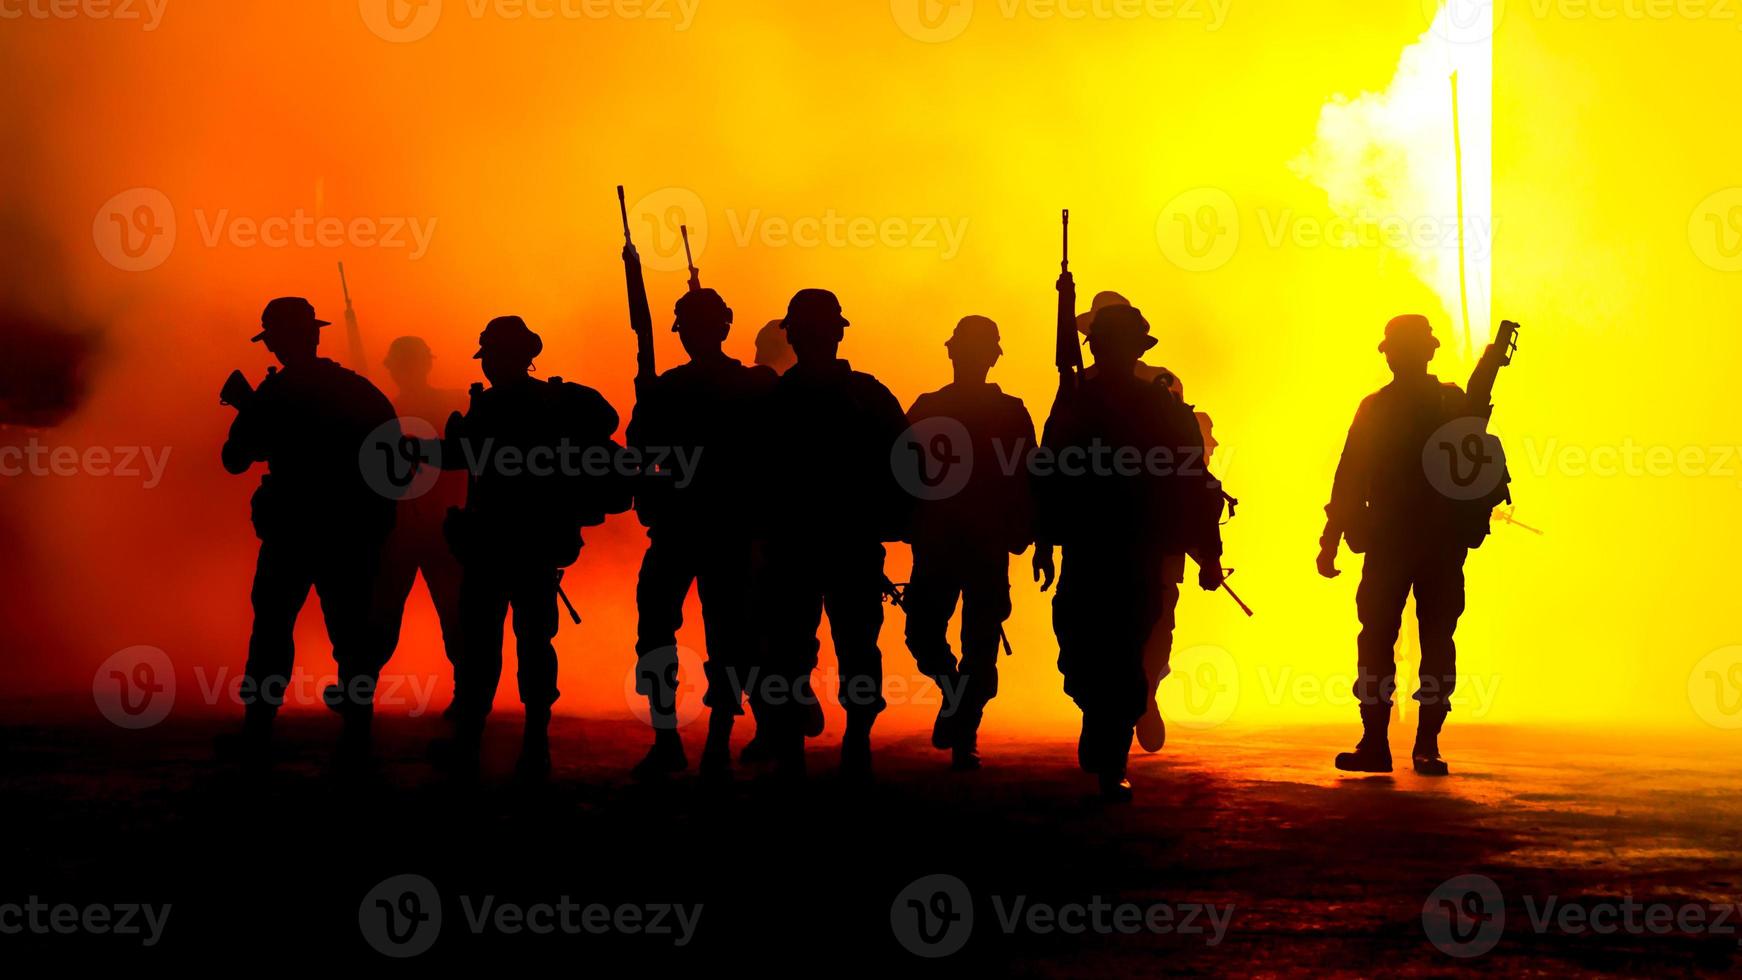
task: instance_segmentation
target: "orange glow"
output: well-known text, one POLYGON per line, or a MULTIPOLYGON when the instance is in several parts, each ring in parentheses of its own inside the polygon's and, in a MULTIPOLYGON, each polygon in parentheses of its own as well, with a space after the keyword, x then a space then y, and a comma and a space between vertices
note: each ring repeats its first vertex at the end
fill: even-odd
MULTIPOLYGON (((1299 169, 1332 99, 1383 91, 1430 22, 1420 4, 1225 2, 1174 5, 1172 16, 1045 17, 1046 4, 980 1, 959 37, 916 40, 886 2, 666 1, 670 16, 507 17, 519 4, 448 0, 428 36, 397 43, 373 33, 356 0, 263 4, 169 0, 155 29, 114 19, 25 17, 0 24, 8 226, 18 230, 5 299, 107 327, 93 398, 69 423, 33 435, 51 446, 148 446, 171 453, 161 486, 111 476, 0 481, 11 622, 22 625, 6 664, 21 692, 85 690, 98 662, 135 643, 167 650, 187 692, 244 659, 253 553, 246 480, 225 476, 216 455, 230 416, 215 394, 231 367, 260 377, 267 353, 246 342, 267 298, 305 294, 329 320, 343 309, 334 263, 342 260, 373 357, 405 332, 429 339, 444 387, 473 382, 472 342, 488 317, 518 312, 547 340, 539 371, 598 387, 627 419, 635 354, 624 305, 615 183, 628 184, 657 324, 684 288, 676 216, 696 231, 702 275, 739 315, 729 350, 749 360, 754 333, 803 285, 834 288, 853 322, 843 353, 907 401, 949 379, 942 342, 961 315, 983 313, 1002 324, 1006 357, 993 376, 1042 419, 1055 387, 1052 328, 1059 208, 1069 206, 1079 295, 1117 288, 1148 314, 1162 342, 1152 359, 1181 373, 1189 399, 1215 416, 1219 469, 1244 506, 1226 533, 1235 586, 1259 614, 1249 621, 1223 596, 1189 592, 1181 604, 1175 710, 1211 724, 1351 720, 1355 574, 1321 582, 1311 564, 1335 458, 1357 402, 1386 379, 1374 342, 1388 316, 1419 310, 1451 337, 1458 312, 1398 247, 1326 242, 1341 207, 1299 169), (134 187, 158 191, 174 210, 175 245, 160 266, 132 273, 105 260, 101 208, 134 187), (1225 255, 1182 256, 1176 236, 1225 199, 1237 221, 1225 255), (338 243, 250 244, 249 222, 343 218, 338 243), (1235 697, 1200 710, 1231 680, 1235 697)), ((1689 693, 1706 655, 1733 645, 1740 461, 1726 478, 1713 455, 1742 443, 1730 376, 1742 349, 1735 322, 1742 280, 1697 217, 1742 214, 1741 180, 1742 133, 1716 113, 1734 90, 1735 23, 1572 19, 1512 4, 1493 39, 1493 314, 1524 321, 1524 353, 1500 380, 1496 426, 1512 453, 1519 518, 1549 530, 1543 538, 1503 527, 1470 562, 1471 607, 1460 633, 1466 718, 1707 728, 1716 710, 1689 693), (1709 451, 1694 473, 1593 475, 1591 458, 1630 447, 1709 451)), ((567 584, 587 623, 560 633, 562 710, 625 715, 641 530, 628 515, 596 530, 567 584)), ((1055 670, 1049 601, 1032 588, 1025 558, 1014 560, 1013 659, 987 722, 994 733, 1075 723, 1055 670)), ((420 587, 393 671, 451 682, 420 587)), ((313 605, 299 630, 299 666, 323 673, 331 664, 313 605)), ((920 689, 894 613, 882 634, 889 676, 920 689)), ((1472 364, 1449 344, 1440 375, 1462 383, 1472 364)), ((927 722, 930 698, 891 711, 903 727, 927 722)), ((662 367, 682 358, 674 337, 658 332, 662 367)), ((700 648, 699 613, 691 603, 684 639, 700 648)), ((893 548, 890 573, 902 581, 909 558, 893 548)), ((325 352, 344 359, 342 326, 325 352)))

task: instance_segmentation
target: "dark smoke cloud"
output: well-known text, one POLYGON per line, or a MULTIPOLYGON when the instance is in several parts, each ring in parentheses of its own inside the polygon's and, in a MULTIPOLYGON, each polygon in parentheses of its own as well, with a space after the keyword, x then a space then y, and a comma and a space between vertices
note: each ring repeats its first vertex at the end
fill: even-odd
POLYGON ((61 423, 81 405, 88 391, 90 363, 97 346, 96 334, 87 329, 52 323, 33 314, 0 309, 0 424, 47 428, 61 423))
POLYGON ((15 212, 0 218, 0 269, 7 270, 0 282, 0 426, 50 427, 62 423, 79 408, 88 393, 94 357, 100 346, 101 332, 71 311, 70 292, 50 238, 39 231, 37 223, 15 212))

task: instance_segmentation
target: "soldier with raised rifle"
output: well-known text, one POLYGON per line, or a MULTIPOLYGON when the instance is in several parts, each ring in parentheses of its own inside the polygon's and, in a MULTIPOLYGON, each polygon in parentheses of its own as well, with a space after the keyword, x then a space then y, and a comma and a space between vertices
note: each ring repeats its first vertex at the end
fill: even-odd
POLYGON ((1121 802, 1132 798, 1126 767, 1135 726, 1150 700, 1143 649, 1162 615, 1169 556, 1189 552, 1200 556, 1199 585, 1207 591, 1221 588, 1220 489, 1203 464, 1203 445, 1192 411, 1170 391, 1164 378, 1147 383, 1135 374, 1142 355, 1156 343, 1141 312, 1127 305, 1108 305, 1096 314, 1088 338, 1096 363, 1093 376, 1084 376, 1076 331, 1075 289, 1067 254, 1059 282, 1057 362, 1061 383, 1034 466, 1039 517, 1033 567, 1044 591, 1054 582, 1054 546, 1063 546, 1064 564, 1053 606, 1066 692, 1084 712, 1078 751, 1080 767, 1096 776, 1104 799, 1121 802))
POLYGON ((395 501, 370 487, 357 460, 367 439, 397 427, 393 405, 367 379, 318 354, 321 327, 327 326, 306 299, 286 296, 268 303, 253 341, 264 343, 282 366, 253 390, 238 371, 226 382, 221 399, 237 411, 221 453, 225 469, 240 476, 258 462, 269 468, 252 498, 252 521, 261 542, 251 596, 254 619, 241 691, 246 716, 240 736, 222 739, 220 749, 254 763, 266 759, 273 722, 284 698, 294 660, 294 626, 311 590, 318 594, 338 669, 342 759, 353 761, 367 755, 381 650, 369 616, 374 577, 384 542, 394 524, 395 501))
POLYGON ((1337 578, 1336 560, 1341 542, 1366 557, 1356 601, 1361 626, 1355 689, 1364 731, 1356 750, 1337 755, 1336 768, 1356 772, 1391 772, 1388 727, 1396 685, 1395 653, 1404 607, 1411 593, 1415 595, 1421 650, 1418 728, 1412 752, 1412 767, 1422 775, 1443 776, 1449 771, 1437 744, 1456 685, 1455 627, 1465 607, 1464 568, 1468 552, 1485 539, 1496 506, 1509 498, 1503 455, 1486 430, 1494 381, 1516 348, 1517 325, 1508 322, 1480 360, 1466 392, 1429 374, 1428 367, 1440 345, 1426 316, 1404 315, 1388 321, 1380 347, 1394 376, 1392 382, 1362 401, 1350 428, 1336 474, 1317 561, 1321 576, 1337 578))
MULTIPOLYGON (((762 414, 777 377, 769 368, 748 366, 722 352, 735 317, 718 292, 703 287, 691 258, 689 291, 677 301, 673 326, 690 360, 652 378, 638 378, 636 403, 625 441, 643 460, 659 456, 677 463, 648 468, 636 480, 635 508, 649 535, 637 587, 638 633, 636 646, 638 690, 647 696, 656 740, 634 772, 638 778, 654 778, 685 770, 687 760, 674 713, 677 633, 692 584, 700 599, 707 653, 704 703, 711 711, 700 774, 717 781, 731 777, 731 736, 737 716, 743 713, 744 687, 758 659, 751 584, 755 466, 752 454, 762 438, 762 414)), ((651 324, 631 323, 650 347, 642 367, 652 369, 651 324)), ((633 270, 630 275, 631 292, 646 289, 633 270)), ((626 261, 635 246, 626 243, 626 261)))

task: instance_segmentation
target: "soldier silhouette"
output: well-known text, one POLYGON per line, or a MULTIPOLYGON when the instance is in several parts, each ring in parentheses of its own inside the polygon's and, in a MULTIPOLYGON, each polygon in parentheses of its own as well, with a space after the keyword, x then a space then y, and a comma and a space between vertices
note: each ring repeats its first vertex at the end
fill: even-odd
POLYGON ((396 426, 393 405, 367 379, 317 354, 321 328, 328 325, 304 298, 286 297, 270 301, 262 315, 260 332, 251 340, 264 343, 282 366, 251 392, 237 374, 225 388, 225 400, 238 411, 221 452, 225 469, 238 476, 262 461, 269 467, 252 499, 252 522, 261 542, 251 596, 254 621, 241 691, 245 717, 242 733, 220 741, 220 750, 252 762, 265 760, 273 721, 283 701, 294 662, 294 625, 311 589, 318 595, 338 670, 340 693, 338 708, 344 719, 340 758, 355 760, 368 753, 375 683, 381 659, 378 637, 370 624, 371 593, 382 547, 394 524, 395 501, 370 489, 359 464, 359 453, 371 435, 396 426))
POLYGON ((996 695, 1002 625, 1011 613, 1009 559, 1033 544, 1033 508, 1027 464, 1036 444, 1033 421, 1023 403, 986 379, 1002 352, 998 324, 982 316, 962 318, 946 345, 954 371, 953 383, 919 397, 907 413, 918 452, 946 459, 921 459, 921 465, 966 466, 970 469, 958 489, 947 469, 939 473, 939 495, 923 494, 914 509, 912 528, 913 573, 903 597, 907 644, 920 671, 938 683, 943 699, 931 737, 935 748, 952 750, 952 767, 968 771, 981 766, 976 738, 986 705, 996 695), (960 662, 950 647, 946 628, 961 601, 960 662))
POLYGON ((581 528, 628 508, 627 486, 616 479, 611 441, 619 416, 596 390, 553 377, 546 382, 530 376, 533 361, 543 350, 542 340, 517 316, 492 319, 480 336, 477 355, 490 386, 473 385, 468 413, 450 417, 440 457, 443 467, 469 470, 466 506, 449 511, 445 535, 462 568, 459 599, 463 629, 462 653, 456 666, 455 737, 434 746, 439 763, 462 770, 476 764, 484 726, 500 680, 504 621, 511 607, 518 659, 518 687, 527 714, 519 766, 523 775, 541 776, 550 766, 548 731, 552 705, 558 699, 556 637, 561 570, 576 561, 582 546, 581 528))
POLYGON ((684 770, 688 764, 672 712, 675 695, 670 682, 685 599, 693 582, 701 603, 708 657, 706 705, 712 710, 701 766, 702 775, 713 780, 731 776, 730 740, 736 717, 742 713, 744 685, 756 662, 757 637, 752 608, 753 497, 750 491, 757 469, 750 453, 762 434, 762 414, 778 376, 770 368, 746 366, 721 351, 733 321, 732 311, 714 289, 700 289, 685 294, 676 304, 674 325, 690 361, 660 375, 641 390, 627 433, 627 444, 648 460, 658 453, 669 462, 644 472, 636 488, 636 510, 650 537, 638 580, 638 689, 649 697, 656 742, 634 772, 641 779, 684 770), (695 469, 687 473, 674 463, 685 460, 695 469))
POLYGON ((784 375, 796 362, 796 357, 786 337, 781 320, 773 320, 768 322, 758 333, 755 339, 754 364, 772 369, 777 375, 784 375))
POLYGON ((908 426, 899 402, 884 385, 837 356, 847 321, 833 292, 807 288, 794 295, 782 325, 798 361, 775 385, 771 403, 768 469, 772 479, 768 559, 767 670, 759 685, 765 704, 758 717, 773 722, 769 750, 783 776, 801 776, 804 770, 803 738, 821 733, 824 719, 810 680, 819 649, 817 632, 826 609, 839 665, 839 700, 848 719, 841 757, 842 774, 859 780, 871 776, 871 727, 884 706, 879 638, 882 616, 884 543, 904 538, 911 500, 901 488, 890 465, 891 451, 908 426))
POLYGON ((1426 370, 1439 345, 1425 316, 1404 315, 1388 322, 1381 346, 1395 380, 1363 400, 1352 423, 1336 473, 1317 562, 1321 576, 1337 578, 1336 559, 1341 541, 1366 557, 1356 599, 1361 628, 1358 640, 1358 676, 1353 690, 1360 706, 1364 734, 1355 751, 1336 756, 1337 769, 1359 772, 1391 772, 1392 762, 1387 730, 1396 683, 1395 649, 1405 605, 1412 589, 1416 600, 1421 651, 1418 730, 1412 754, 1415 771, 1427 775, 1445 775, 1449 769, 1439 754, 1438 739, 1456 682, 1454 632, 1465 605, 1463 569, 1469 546, 1459 532, 1460 505, 1434 488, 1424 466, 1424 450, 1436 429, 1467 411, 1465 393, 1455 384, 1441 382, 1426 370))
MULTIPOLYGON (((459 601, 460 566, 443 536, 443 522, 449 509, 465 504, 466 477, 460 472, 442 471, 424 493, 406 495, 400 502, 395 526, 384 548, 375 587, 374 618, 381 633, 380 646, 383 668, 399 645, 406 603, 420 573, 437 615, 445 655, 452 666, 458 664, 462 640, 459 601)), ((432 387, 429 380, 435 358, 426 341, 413 335, 393 339, 383 363, 396 385, 393 401, 402 421, 417 420, 430 427, 440 439, 450 415, 464 411, 466 403, 462 391, 432 387)), ((337 707, 337 687, 327 691, 328 705, 337 707)), ((451 717, 455 709, 451 703, 445 714, 451 717)))
POLYGON ((1144 648, 1162 615, 1169 556, 1190 552, 1201 557, 1199 585, 1209 591, 1220 586, 1219 487, 1203 466, 1201 437, 1191 410, 1170 391, 1168 377, 1145 383, 1135 372, 1142 354, 1155 345, 1146 320, 1133 306, 1109 305, 1096 314, 1089 336, 1095 370, 1074 384, 1063 384, 1045 428, 1044 451, 1037 459, 1038 539, 1033 561, 1035 577, 1045 590, 1054 580, 1054 545, 1063 545, 1064 562, 1054 602, 1054 621, 1066 691, 1084 712, 1078 763, 1097 777, 1104 798, 1129 801, 1132 790, 1125 772, 1134 729, 1149 699, 1144 648))

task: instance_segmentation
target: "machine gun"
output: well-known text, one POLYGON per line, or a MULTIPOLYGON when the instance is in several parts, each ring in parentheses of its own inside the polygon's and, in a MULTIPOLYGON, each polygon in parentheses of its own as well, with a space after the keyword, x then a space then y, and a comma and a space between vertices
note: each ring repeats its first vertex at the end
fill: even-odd
POLYGON ((635 382, 639 389, 658 377, 654 353, 652 320, 641 261, 637 250, 632 240, 627 213, 624 186, 617 185, 625 244, 622 255, 625 271, 631 326, 637 336, 637 371, 635 382))
MULTIPOLYGON (((905 591, 907 583, 895 583, 885 575, 883 582, 883 597, 890 605, 902 609, 905 613, 905 591)), ((1006 656, 1013 656, 1013 649, 1005 629, 1001 624, 1000 629, 1000 639, 1003 650, 1006 656)))

